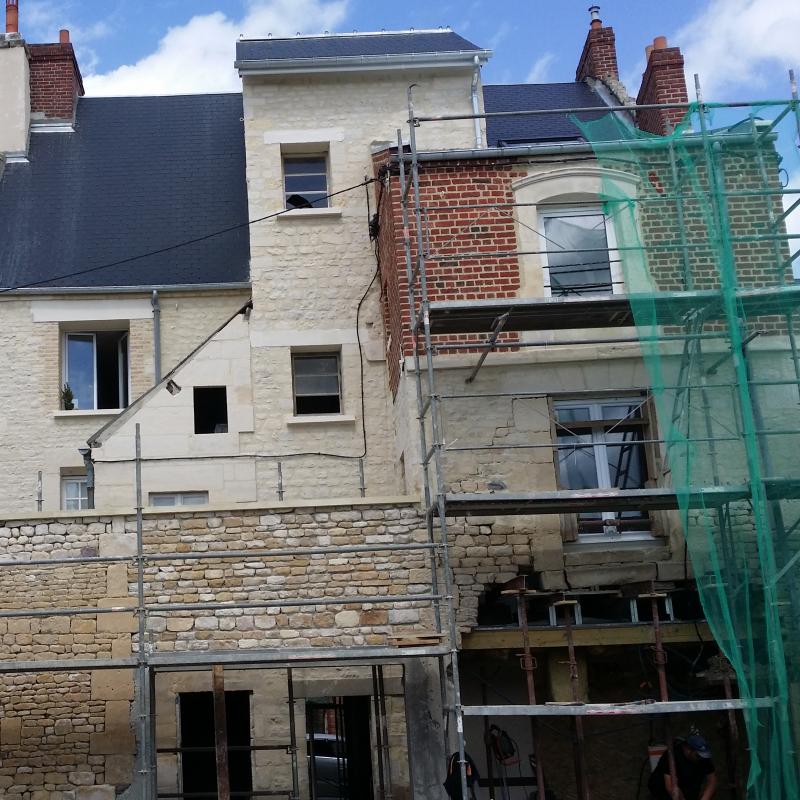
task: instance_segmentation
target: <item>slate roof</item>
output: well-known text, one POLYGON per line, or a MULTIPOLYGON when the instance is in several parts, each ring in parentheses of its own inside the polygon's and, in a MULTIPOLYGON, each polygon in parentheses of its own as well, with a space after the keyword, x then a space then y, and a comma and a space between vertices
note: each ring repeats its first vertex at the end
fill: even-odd
MULTIPOLYGON (((604 108, 606 104, 599 95, 584 83, 569 83, 490 85, 483 86, 484 111, 491 112, 586 107, 604 108)), ((534 116, 487 118, 487 137, 489 146, 495 146, 553 141, 583 140, 581 132, 569 118, 569 114, 547 114, 534 116)), ((585 113, 578 116, 582 119, 597 119, 601 114, 585 113)))
POLYGON ((444 30, 440 32, 416 32, 344 35, 338 34, 329 36, 242 40, 237 41, 237 61, 287 60, 434 53, 449 52, 480 51, 479 47, 454 32, 444 30))
MULTIPOLYGON (((8 163, 0 180, 0 287, 20 286, 127 258, 242 223, 248 220, 242 99, 241 94, 79 99, 74 133, 32 133, 28 163, 8 163)), ((243 282, 249 280, 249 232, 247 227, 169 252, 69 279, 49 282, 45 286, 62 287, 136 286, 243 282)))

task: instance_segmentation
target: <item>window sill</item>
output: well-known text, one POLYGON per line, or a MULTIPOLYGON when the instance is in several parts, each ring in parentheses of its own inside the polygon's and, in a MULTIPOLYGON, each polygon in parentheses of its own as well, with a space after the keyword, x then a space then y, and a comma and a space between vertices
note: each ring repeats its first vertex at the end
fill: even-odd
POLYGON ((103 409, 77 410, 59 410, 53 412, 53 418, 90 417, 110 417, 117 416, 126 409, 103 409))
POLYGON ((324 208, 304 208, 294 209, 276 217, 277 220, 282 221, 297 219, 323 219, 327 218, 332 219, 339 219, 342 215, 342 208, 326 207, 324 208))
POLYGON ((356 420, 355 416, 343 414, 335 414, 313 415, 294 415, 286 417, 286 424, 291 426, 302 425, 350 424, 354 424, 356 420))

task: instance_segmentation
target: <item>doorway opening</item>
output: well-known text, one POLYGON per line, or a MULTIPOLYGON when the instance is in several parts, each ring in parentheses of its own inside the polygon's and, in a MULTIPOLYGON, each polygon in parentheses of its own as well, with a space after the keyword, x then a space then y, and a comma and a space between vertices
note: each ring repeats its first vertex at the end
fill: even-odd
MULTIPOLYGON (((212 692, 190 692, 179 694, 179 719, 180 741, 179 750, 182 793, 188 797, 195 797, 201 800, 216 800, 218 796, 217 789, 214 706, 214 696, 212 692)), ((253 789, 251 754, 251 718, 250 705, 251 693, 247 691, 225 691, 225 700, 228 749, 228 763, 231 798, 248 798, 253 789)))
POLYGON ((367 696, 351 696, 335 698, 309 698, 306 703, 307 758, 312 800, 373 800, 372 746, 370 732, 371 698, 367 696))

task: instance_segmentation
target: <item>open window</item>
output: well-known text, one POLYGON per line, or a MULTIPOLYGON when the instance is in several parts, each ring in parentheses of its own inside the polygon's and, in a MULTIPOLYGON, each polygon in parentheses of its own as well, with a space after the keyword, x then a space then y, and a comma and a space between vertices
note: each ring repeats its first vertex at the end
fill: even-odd
POLYGON ((285 204, 287 209, 310 208, 323 208, 329 205, 328 196, 329 192, 327 156, 325 152, 305 154, 283 154, 283 165, 285 204))
MULTIPOLYGON (((559 487, 571 490, 594 489, 614 489, 629 490, 645 488, 648 479, 645 442, 647 399, 642 397, 614 399, 570 401, 558 401, 553 404, 555 437, 557 445, 556 456, 559 487)), ((621 538, 649 538, 651 526, 647 513, 639 510, 587 512, 577 515, 575 535, 565 536, 584 542, 617 540, 621 538)))
POLYGON ((193 391, 194 413, 194 434, 216 434, 228 432, 228 416, 226 387, 194 387, 193 391))
POLYGON ((541 241, 544 249, 544 286, 546 295, 557 297, 603 295, 621 291, 622 282, 618 259, 614 254, 615 243, 612 226, 600 206, 587 205, 579 207, 547 208, 539 211, 541 241))
POLYGON ((340 370, 340 354, 336 352, 326 352, 322 353, 296 353, 292 355, 294 406, 295 415, 339 414, 342 410, 340 370))
POLYGON ((63 410, 92 410, 125 408, 129 403, 129 362, 128 331, 70 332, 63 333, 63 363, 61 395, 63 410))

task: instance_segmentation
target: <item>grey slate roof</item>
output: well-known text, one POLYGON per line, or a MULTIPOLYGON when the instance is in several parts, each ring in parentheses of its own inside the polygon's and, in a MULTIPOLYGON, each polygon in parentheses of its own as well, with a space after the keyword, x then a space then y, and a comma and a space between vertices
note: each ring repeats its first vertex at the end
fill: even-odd
MULTIPOLYGON (((0 185, 0 287, 18 286, 120 260, 248 221, 241 94, 212 95, 79 99, 75 133, 32 133, 28 163, 7 163, 0 185)), ((135 286, 242 282, 249 280, 249 231, 246 227, 187 247, 70 279, 48 282, 46 286, 65 287, 135 286)))
POLYGON ((441 32, 426 32, 392 33, 369 35, 340 35, 249 40, 237 41, 237 61, 251 61, 328 58, 475 51, 482 49, 452 31, 441 32))
MULTIPOLYGON (((491 112, 586 107, 605 107, 606 105, 600 96, 584 83, 570 83, 489 85, 483 87, 484 108, 486 112, 491 112)), ((569 118, 570 114, 547 114, 531 116, 487 118, 487 137, 489 146, 494 146, 552 141, 576 140, 583 138, 580 131, 569 118)), ((602 115, 591 113, 576 115, 583 119, 593 119, 602 115)))

